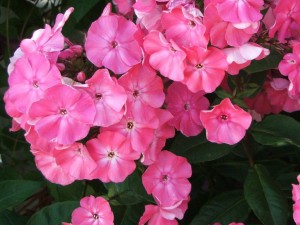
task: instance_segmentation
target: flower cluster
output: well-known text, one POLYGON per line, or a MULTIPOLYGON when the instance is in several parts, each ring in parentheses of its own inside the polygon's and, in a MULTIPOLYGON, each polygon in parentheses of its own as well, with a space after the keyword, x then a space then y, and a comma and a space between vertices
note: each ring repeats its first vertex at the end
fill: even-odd
MULTIPOLYGON (((142 182, 148 194, 153 196, 157 205, 147 205, 139 223, 177 225, 177 219, 182 219, 190 201, 191 184, 188 179, 193 174, 188 160, 165 149, 166 140, 173 137, 176 130, 188 137, 198 135, 205 129, 208 142, 233 145, 242 140, 252 122, 251 110, 261 116, 282 111, 292 112, 300 109, 300 57, 300 44, 295 40, 300 38, 299 1, 274 1, 267 7, 262 0, 229 1, 225 0, 205 0, 202 12, 193 0, 150 0, 122 1, 114 0, 118 13, 113 13, 111 4, 107 5, 102 14, 89 28, 83 45, 76 45, 62 35, 62 29, 72 12, 72 8, 57 16, 54 26, 48 25, 34 32, 31 38, 23 40, 11 60, 8 69, 9 88, 5 95, 6 111, 13 119, 12 131, 26 130, 25 139, 30 143, 37 167, 49 181, 66 186, 76 180, 88 180, 97 179, 103 182, 123 182, 136 168, 138 159, 145 167, 142 182), (261 60, 270 54, 268 47, 275 37, 278 45, 290 41, 292 52, 285 55, 279 66, 280 73, 270 72, 259 93, 253 98, 243 99, 243 104, 238 105, 233 102, 240 87, 234 90, 227 85, 227 81, 251 64, 252 60, 261 60), (211 110, 208 96, 219 88, 234 97, 213 102, 211 110), (264 19, 261 11, 265 8, 269 9, 264 19), (265 46, 259 45, 262 38, 265 46), (137 17, 136 21, 128 19, 137 17), (269 33, 264 32, 267 26, 269 33)), ((113 215, 107 201, 101 197, 84 197, 72 216, 72 224, 113 224, 113 215)), ((297 200, 295 196, 294 217, 297 221, 297 200)), ((296 197, 297 187, 293 186, 296 197)))

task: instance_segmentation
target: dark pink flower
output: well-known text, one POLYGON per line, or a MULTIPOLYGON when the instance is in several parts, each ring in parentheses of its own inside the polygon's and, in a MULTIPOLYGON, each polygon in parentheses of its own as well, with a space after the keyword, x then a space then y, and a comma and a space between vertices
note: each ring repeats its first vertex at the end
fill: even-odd
POLYGON ((250 127, 252 119, 251 115, 247 112, 242 109, 238 106, 232 104, 229 98, 225 98, 227 99, 222 100, 220 104, 216 106, 211 110, 205 110, 201 111, 200 116, 203 125, 206 130, 206 135, 207 139, 211 142, 220 143, 224 143, 232 145, 238 142, 245 136, 246 130, 250 127))
POLYGON ((113 220, 114 222, 114 216, 109 204, 103 197, 99 197, 89 196, 90 197, 85 197, 80 200, 80 207, 77 208, 73 211, 72 216, 72 225, 114 225, 113 220))

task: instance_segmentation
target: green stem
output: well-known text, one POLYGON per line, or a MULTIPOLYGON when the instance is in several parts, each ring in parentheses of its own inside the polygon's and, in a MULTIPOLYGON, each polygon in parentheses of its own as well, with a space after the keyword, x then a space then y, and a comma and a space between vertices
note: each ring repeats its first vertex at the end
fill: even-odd
POLYGON ((250 166, 252 167, 254 166, 254 162, 253 160, 251 148, 250 149, 248 136, 247 133, 242 141, 243 148, 245 152, 249 162, 250 166))

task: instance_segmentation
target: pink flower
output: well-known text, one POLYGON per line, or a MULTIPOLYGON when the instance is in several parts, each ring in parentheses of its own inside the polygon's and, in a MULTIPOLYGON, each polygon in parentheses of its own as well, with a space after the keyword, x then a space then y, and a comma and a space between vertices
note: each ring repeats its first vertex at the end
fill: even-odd
POLYGON ((146 205, 145 207, 145 211, 141 218, 140 217, 139 225, 143 225, 147 223, 149 225, 176 225, 179 223, 176 221, 176 217, 178 219, 182 219, 186 210, 188 205, 188 200, 183 200, 185 201, 180 201, 171 206, 166 207, 161 205, 146 205))
POLYGON ((166 29, 166 36, 168 40, 172 39, 180 46, 188 46, 186 47, 195 46, 206 47, 208 43, 208 39, 204 36, 205 32, 205 27, 202 23, 202 18, 199 16, 194 16, 187 11, 184 7, 174 8, 171 12, 163 12, 161 20, 163 28, 166 29))
POLYGON ((127 98, 126 93, 123 87, 118 84, 117 80, 110 77, 108 70, 104 69, 98 69, 95 73, 90 79, 85 82, 88 84, 88 88, 85 89, 91 96, 93 98, 96 109, 96 116, 93 125, 98 126, 102 126, 106 127, 119 122, 123 116, 124 112, 124 106, 127 98))
POLYGON ((167 108, 172 114, 175 117, 168 123, 176 127, 176 129, 181 131, 185 136, 195 136, 199 134, 203 129, 202 123, 201 122, 199 116, 201 110, 208 109, 209 105, 209 101, 203 96, 203 92, 192 93, 192 92, 188 90, 186 86, 178 82, 175 82, 170 85, 168 89, 168 93, 166 98, 167 108))
POLYGON ((174 205, 178 201, 186 200, 191 190, 191 185, 187 178, 191 177, 192 173, 191 166, 188 162, 184 157, 178 156, 168 151, 162 151, 159 155, 157 161, 148 167, 142 176, 142 181, 145 188, 148 194, 152 194, 156 198, 158 203, 163 206, 170 206, 174 205))
POLYGON ((207 139, 211 142, 219 143, 224 143, 232 145, 238 142, 245 136, 246 130, 250 127, 252 119, 251 115, 236 105, 232 105, 232 104, 229 98, 225 98, 227 99, 222 100, 220 104, 216 106, 211 110, 205 110, 201 111, 200 116, 203 125, 206 130, 206 135, 207 139))
POLYGON ((292 184, 292 198, 294 202, 293 209, 293 217, 296 224, 296 225, 300 225, 300 183, 300 176, 299 174, 297 178, 298 184, 292 184))
POLYGON ((300 62, 300 43, 298 44, 293 45, 293 51, 292 53, 288 53, 284 55, 283 60, 279 63, 278 68, 281 74, 287 76, 292 73, 298 70, 299 70, 300 62))
POLYGON ((133 66, 141 62, 142 56, 142 52, 137 40, 135 39, 135 35, 137 31, 137 28, 135 24, 121 16, 115 15, 100 16, 95 22, 93 22, 87 33, 87 37, 85 46, 88 59, 95 65, 99 67, 104 66, 111 70, 115 73, 120 74, 126 72, 133 66))
POLYGON ((96 162, 92 159, 86 147, 81 143, 73 143, 72 145, 59 148, 58 147, 54 154, 57 164, 61 166, 64 171, 74 177, 76 180, 91 179, 90 175, 92 172, 97 166, 96 162))
POLYGON ((144 48, 146 53, 150 55, 149 62, 152 67, 160 72, 163 76, 167 77, 172 80, 177 81, 182 81, 184 78, 184 73, 186 53, 181 49, 180 49, 171 39, 169 43, 165 38, 163 34, 157 31, 152 31, 145 37, 144 42, 144 48))
POLYGON ((221 0, 217 6, 217 7, 219 14, 224 21, 236 23, 245 23, 256 22, 262 19, 262 15, 260 12, 260 8, 263 6, 264 2, 263 0, 221 0))
POLYGON ((22 57, 18 59, 14 66, 14 70, 9 77, 8 80, 10 86, 9 91, 10 100, 14 105, 19 112, 26 113, 28 109, 32 103, 37 101, 44 97, 44 94, 47 89, 55 85, 62 83, 61 79, 61 75, 59 71, 55 65, 51 65, 44 55, 39 53, 32 53, 22 57))
POLYGON ((114 217, 114 216, 109 204, 104 198, 100 197, 88 196, 90 197, 85 197, 80 200, 80 207, 77 208, 73 211, 72 216, 72 225, 113 225, 114 217))
MULTIPOLYGON (((119 84, 123 86, 127 92, 128 98, 128 103, 134 107, 139 109, 143 112, 143 109, 148 110, 149 107, 156 108, 161 107, 164 102, 165 96, 163 89, 163 83, 161 77, 157 76, 155 71, 145 66, 137 65, 130 70, 125 74, 118 80, 119 84)), ((147 114, 146 113, 141 112, 143 114, 147 114)))
POLYGON ((233 222, 228 225, 244 225, 244 223, 239 223, 233 222))
POLYGON ((293 204, 293 218, 296 224, 296 225, 300 225, 300 200, 296 202, 293 204))
POLYGON ((103 182, 123 182, 126 178, 129 175, 135 170, 136 166, 135 161, 140 157, 140 153, 136 152, 131 148, 130 143, 126 138, 127 137, 115 132, 105 131, 100 133, 96 139, 92 139, 87 142, 87 147, 89 152, 97 164, 97 166, 92 175, 95 178, 99 179, 103 182))
POLYGON ((201 91, 205 91, 203 92, 209 93, 213 92, 221 83, 225 75, 225 70, 227 70, 228 64, 226 60, 226 55, 220 50, 214 47, 210 47, 207 49, 197 47, 190 49, 186 49, 187 55, 187 64, 185 70, 185 77, 183 83, 186 84, 189 90, 195 93, 201 91))
POLYGON ((50 88, 45 91, 44 98, 32 104, 29 110, 29 116, 34 120, 35 128, 38 134, 49 141, 57 141, 58 143, 67 145, 83 138, 89 133, 89 129, 95 118, 96 111, 94 103, 91 97, 87 93, 75 89, 66 85, 57 85, 50 88))

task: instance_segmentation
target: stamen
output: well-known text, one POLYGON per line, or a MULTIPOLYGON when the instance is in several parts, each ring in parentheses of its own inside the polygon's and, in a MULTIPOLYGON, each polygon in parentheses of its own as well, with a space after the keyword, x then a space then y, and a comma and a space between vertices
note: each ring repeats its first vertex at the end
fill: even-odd
POLYGON ((98 100, 102 99, 102 94, 100 93, 96 93, 95 96, 96 99, 98 100))
POLYGON ((62 115, 66 115, 67 114, 67 110, 65 109, 60 109, 60 114, 62 115))
POLYGON ((96 220, 100 219, 99 218, 99 215, 97 214, 93 214, 93 218, 96 220))
POLYGON ((226 121, 228 119, 228 115, 223 114, 220 116, 222 118, 220 119, 226 121))
POLYGON ((119 44, 115 41, 112 41, 111 44, 113 48, 116 48, 118 45, 119 44))
POLYGON ((110 158, 113 158, 115 156, 115 152, 111 151, 106 155, 110 158))
POLYGON ((127 124, 127 128, 130 129, 132 129, 134 126, 133 122, 128 122, 127 124))
POLYGON ((139 91, 138 90, 134 90, 133 95, 135 97, 137 97, 139 95, 139 91))
POLYGON ((198 64, 195 66, 198 70, 199 69, 203 68, 203 65, 202 64, 198 64))

